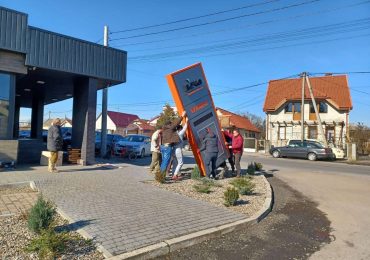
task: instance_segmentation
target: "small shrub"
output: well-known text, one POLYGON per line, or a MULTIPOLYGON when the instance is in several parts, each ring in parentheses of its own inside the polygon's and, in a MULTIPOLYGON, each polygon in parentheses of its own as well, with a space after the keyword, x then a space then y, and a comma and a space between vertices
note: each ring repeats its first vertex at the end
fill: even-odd
POLYGON ((260 163, 256 163, 255 161, 254 166, 256 171, 261 171, 263 169, 263 165, 260 163))
POLYGON ((251 163, 248 165, 247 172, 249 175, 254 175, 255 173, 255 165, 252 163, 251 163))
POLYGON ((191 179, 197 180, 200 179, 201 176, 200 175, 199 167, 196 165, 195 165, 191 173, 191 179))
POLYGON ((155 172, 155 180, 160 183, 165 183, 166 177, 166 173, 162 173, 158 168, 155 172))
POLYGON ((206 184, 197 184, 193 185, 194 190, 200 193, 204 193, 209 194, 211 191, 211 186, 210 186, 206 184))
POLYGON ((251 179, 247 177, 245 177, 241 178, 235 179, 229 182, 232 185, 238 190, 241 195, 249 195, 253 193, 255 186, 255 184, 251 182, 251 179))
POLYGON ((239 191, 234 188, 229 187, 224 193, 224 195, 225 203, 224 203, 227 207, 236 205, 237 201, 239 197, 239 191))
POLYGON ((51 203, 47 201, 41 196, 39 196, 36 202, 36 203, 31 209, 29 213, 28 220, 28 226, 30 230, 36 233, 40 233, 42 229, 46 229, 49 228, 54 218, 56 212, 55 208, 51 203))
POLYGON ((207 178, 202 178, 201 180, 202 184, 207 185, 211 187, 221 187, 223 186, 219 183, 218 183, 211 179, 207 178))
POLYGON ((64 233, 57 234, 53 229, 49 229, 45 230, 42 230, 40 236, 34 238, 26 248, 26 252, 36 252, 40 259, 55 259, 59 254, 63 252, 65 248, 65 244, 67 240, 66 234, 64 233))

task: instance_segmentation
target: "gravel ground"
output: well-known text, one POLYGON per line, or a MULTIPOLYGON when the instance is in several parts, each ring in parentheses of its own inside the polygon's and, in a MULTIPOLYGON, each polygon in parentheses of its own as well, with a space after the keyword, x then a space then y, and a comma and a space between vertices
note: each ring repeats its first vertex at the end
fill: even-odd
MULTIPOLYGON (((0 217, 0 259, 15 259, 19 260, 28 259, 39 259, 36 253, 29 253, 25 252, 25 248, 35 236, 28 228, 27 223, 27 218, 26 214, 17 215, 4 217, 0 217)), ((57 259, 98 259, 104 259, 103 255, 97 251, 94 245, 91 241, 84 240, 78 233, 73 231, 67 221, 58 215, 57 214, 55 221, 56 230, 61 231, 69 231, 70 240, 66 244, 66 252, 57 259)), ((24 188, 18 188, 5 188, 0 190, 0 195, 5 195, 29 192, 35 192, 28 187, 24 188)))
POLYGON ((258 224, 245 227, 213 239, 173 252, 167 255, 156 258, 156 260, 168 260, 172 259, 185 260, 237 260, 241 259, 262 260, 308 259, 313 253, 332 241, 330 222, 324 213, 317 209, 317 204, 293 189, 276 177, 272 177, 268 179, 274 191, 275 202, 272 212, 258 224))
MULTIPOLYGON (((168 182, 161 184, 155 181, 151 181, 150 183, 160 188, 180 194, 196 199, 205 201, 219 207, 224 207, 224 192, 229 186, 232 187, 228 182, 234 178, 226 178, 228 179, 218 180, 214 182, 221 187, 211 187, 212 192, 208 194, 196 192, 192 186, 201 182, 197 180, 187 179, 175 182, 168 182)), ((266 189, 265 184, 263 180, 263 176, 253 176, 251 180, 255 185, 254 193, 251 195, 240 195, 237 205, 232 207, 226 207, 229 209, 241 213, 245 214, 249 217, 251 216, 259 210, 260 210, 265 200, 266 193, 266 189)))

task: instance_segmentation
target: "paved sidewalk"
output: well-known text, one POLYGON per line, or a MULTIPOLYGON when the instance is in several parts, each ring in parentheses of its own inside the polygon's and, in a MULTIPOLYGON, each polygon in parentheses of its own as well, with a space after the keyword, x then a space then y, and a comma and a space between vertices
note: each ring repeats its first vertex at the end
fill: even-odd
POLYGON ((1 194, 1 186, 0 189, 0 217, 12 215, 17 215, 28 210, 33 206, 37 199, 38 193, 36 192, 21 192, 6 194, 1 194))
POLYGON ((225 209, 216 207, 209 204, 163 190, 142 182, 153 179, 143 167, 122 163, 118 169, 107 169, 99 167, 89 167, 69 166, 61 167, 61 172, 57 174, 46 173, 46 167, 35 167, 31 170, 21 168, 16 171, 0 172, 0 184, 30 180, 34 180, 36 184, 44 195, 55 202, 59 208, 75 221, 75 228, 82 228, 107 250, 111 255, 116 255, 179 236, 237 221, 245 218, 245 216, 225 209))

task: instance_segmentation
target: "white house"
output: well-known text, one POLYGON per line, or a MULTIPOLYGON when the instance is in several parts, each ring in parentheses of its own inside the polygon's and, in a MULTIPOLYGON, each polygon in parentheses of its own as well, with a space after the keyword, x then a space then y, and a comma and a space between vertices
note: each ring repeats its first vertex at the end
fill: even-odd
MULTIPOLYGON (((320 134, 318 118, 316 116, 307 85, 305 87, 304 102, 304 139, 314 139, 323 140, 324 137, 328 142, 332 142, 340 147, 344 147, 349 129, 349 113, 352 108, 352 102, 347 77, 346 75, 333 76, 328 75, 321 77, 311 77, 310 81, 322 124, 325 137, 320 134)), ((287 140, 292 139, 301 139, 301 108, 302 86, 302 79, 285 79, 283 80, 271 80, 269 84, 265 100, 263 109, 266 114, 266 140, 270 141, 270 144, 276 146, 285 145, 287 140)))
MULTIPOLYGON (((124 136, 127 135, 127 127, 135 120, 140 119, 137 115, 118 112, 111 111, 107 111, 107 133, 112 134, 119 134, 124 136)), ((100 131, 101 129, 102 118, 100 113, 96 121, 96 130, 100 131)))

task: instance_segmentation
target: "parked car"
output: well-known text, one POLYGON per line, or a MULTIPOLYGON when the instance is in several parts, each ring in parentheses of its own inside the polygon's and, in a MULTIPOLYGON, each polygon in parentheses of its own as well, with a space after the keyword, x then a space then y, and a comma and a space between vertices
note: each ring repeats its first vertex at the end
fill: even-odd
POLYGON ((31 131, 29 130, 22 130, 20 131, 19 132, 19 138, 22 139, 26 138, 30 138, 31 134, 31 131))
POLYGON ((117 143, 115 147, 115 154, 117 155, 121 155, 126 152, 134 152, 134 153, 142 158, 146 156, 151 154, 150 148, 151 146, 151 140, 149 137, 142 135, 128 135, 122 140, 117 143))
MULTIPOLYGON (((116 134, 107 134, 107 142, 106 147, 107 155, 111 153, 112 150, 119 141, 124 139, 124 137, 120 135, 116 134)), ((101 132, 96 132, 95 145, 95 152, 99 154, 100 154, 101 146, 101 132)))
MULTIPOLYGON (((344 150, 337 147, 332 143, 329 143, 329 148, 331 148, 333 152, 334 156, 334 159, 344 159, 345 155, 344 150)), ((318 143, 324 146, 325 145, 321 142, 315 139, 307 139, 305 140, 310 141, 318 143)), ((299 140, 289 140, 287 144, 288 146, 291 141, 301 141, 299 140)))
POLYGON ((336 159, 331 148, 325 148, 321 143, 312 141, 304 140, 303 142, 300 140, 291 140, 288 145, 280 147, 272 147, 269 152, 275 158, 284 157, 301 158, 308 159, 312 161, 319 159, 336 159))

